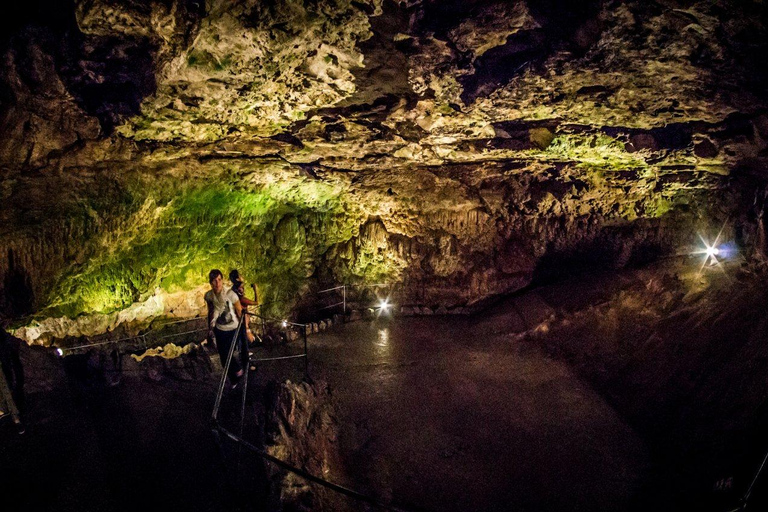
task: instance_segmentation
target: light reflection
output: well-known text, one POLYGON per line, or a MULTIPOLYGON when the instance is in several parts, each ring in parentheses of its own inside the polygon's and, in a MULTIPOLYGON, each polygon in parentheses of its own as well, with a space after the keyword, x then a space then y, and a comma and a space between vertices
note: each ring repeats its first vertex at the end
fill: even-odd
POLYGON ((389 328, 384 328, 382 329, 378 329, 377 339, 376 344, 379 347, 389 347, 389 328))
POLYGON ((376 337, 373 341, 373 351, 376 358, 381 361, 388 361, 391 356, 392 345, 389 343, 390 337, 389 328, 378 328, 377 331, 376 337))

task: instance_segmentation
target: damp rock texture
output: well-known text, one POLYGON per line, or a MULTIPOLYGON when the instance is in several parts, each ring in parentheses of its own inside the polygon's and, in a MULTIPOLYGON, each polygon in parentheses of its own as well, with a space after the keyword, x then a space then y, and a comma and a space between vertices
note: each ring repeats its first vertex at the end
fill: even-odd
MULTIPOLYGON (((693 270, 687 263, 676 267, 658 265, 635 274, 634 282, 593 305, 570 313, 559 307, 557 317, 549 319, 541 328, 515 337, 519 340, 543 347, 555 358, 566 360, 576 372, 593 386, 655 447, 660 459, 654 480, 661 481, 682 474, 687 476, 675 490, 676 500, 667 504, 671 509, 704 508, 712 503, 738 499, 748 488, 763 455, 753 448, 766 422, 764 399, 766 391, 766 344, 768 323, 764 315, 765 293, 765 265, 726 268, 726 272, 714 269, 693 270), (705 495, 707 485, 716 485, 723 477, 735 480, 724 489, 705 495)), ((551 295, 567 307, 567 292, 551 295)))
POLYGON ((699 230, 728 221, 743 246, 763 253, 768 127, 768 76, 761 60, 768 49, 767 5, 756 1, 660 1, 516 2, 289 0, 280 2, 170 0, 146 2, 127 0, 34 0, 4 21, 0 52, 0 310, 26 323, 35 342, 163 316, 194 316, 209 268, 240 268, 281 317, 316 290, 338 284, 396 284, 398 305, 450 310, 472 306, 577 266, 621 266, 679 251, 699 230))
MULTIPOLYGON (((341 465, 337 441, 339 425, 332 407, 330 388, 323 382, 296 382, 271 382, 266 395, 265 445, 267 453, 293 466, 325 480, 338 484, 341 474, 341 465)), ((270 486, 271 490, 270 510, 279 511, 351 510, 345 500, 337 494, 287 471, 271 466, 270 486)))

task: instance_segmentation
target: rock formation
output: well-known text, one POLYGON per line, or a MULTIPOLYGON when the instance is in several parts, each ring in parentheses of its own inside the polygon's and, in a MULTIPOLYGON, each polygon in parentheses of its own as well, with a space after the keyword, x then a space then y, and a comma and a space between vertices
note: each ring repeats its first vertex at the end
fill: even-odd
POLYGON ((0 140, 1 198, 0 309, 18 319, 35 312, 30 341, 54 338, 51 322, 66 331, 81 314, 77 330, 97 332, 125 310, 140 312, 125 321, 169 314, 181 302, 191 316, 209 268, 239 268, 262 287, 264 299, 284 314, 300 296, 329 283, 397 283, 400 304, 452 309, 522 288, 537 277, 560 272, 576 264, 619 266, 673 252, 694 241, 695 233, 727 225, 747 249, 764 241, 768 80, 761 60, 768 46, 765 3, 754 1, 591 1, 575 5, 561 0, 505 2, 495 1, 288 0, 277 2, 221 0, 75 0, 69 3, 36 0, 5 24, 0 79, 0 140))
MULTIPOLYGON (((293 466, 330 481, 337 481, 342 474, 340 458, 337 445, 338 425, 331 403, 330 391, 326 384, 304 382, 297 384, 287 381, 282 383, 272 382, 266 400, 266 451, 271 455, 293 466)), ((270 482, 272 502, 268 510, 291 511, 336 510, 351 510, 342 497, 316 484, 312 484, 294 474, 272 467, 270 482)))

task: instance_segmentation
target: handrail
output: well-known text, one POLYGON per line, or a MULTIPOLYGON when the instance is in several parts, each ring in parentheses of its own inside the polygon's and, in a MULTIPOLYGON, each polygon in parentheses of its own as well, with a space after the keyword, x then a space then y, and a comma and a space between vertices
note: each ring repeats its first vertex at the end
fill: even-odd
MULTIPOLYGON (((60 347, 62 350, 71 351, 94 347, 127 342, 134 340, 143 340, 146 345, 147 336, 151 331, 134 336, 126 337, 114 340, 107 340, 66 347, 60 347)), ((209 327, 201 327, 203 328, 185 331, 178 333, 172 333, 157 337, 154 341, 158 341, 195 333, 200 332, 206 332, 209 327)), ((300 327, 304 327, 308 324, 302 324, 285 320, 279 320, 275 318, 267 317, 254 313, 248 313, 248 315, 268 321, 283 322, 287 325, 300 327)), ((204 317, 195 317, 184 320, 174 321, 173 324, 179 324, 185 322, 200 321, 204 317)))
POLYGON ((264 358, 253 359, 254 362, 262 362, 282 360, 294 359, 307 357, 307 354, 296 354, 294 355, 284 356, 280 356, 264 358))
MULTIPOLYGON (((218 414, 224 389, 226 382, 235 346, 239 339, 241 329, 245 316, 243 314, 240 319, 234 336, 230 345, 228 355, 225 363, 219 385, 212 414, 212 422, 218 422, 218 414)), ((249 371, 246 367, 244 371, 249 371)))
MULTIPOLYGON (((344 313, 346 313, 347 307, 347 288, 354 287, 381 287, 394 286, 394 283, 374 283, 370 284, 344 284, 317 292, 317 295, 333 291, 342 290, 342 301, 316 309, 317 312, 339 306, 343 306, 344 313)), ((74 351, 82 349, 127 342, 135 340, 141 340, 146 347, 147 343, 147 335, 157 329, 151 329, 145 333, 113 340, 105 340, 68 347, 57 347, 64 351, 74 351)), ((288 326, 306 328, 308 324, 289 321, 286 319, 279 319, 265 316, 260 313, 254 312, 248 312, 249 316, 260 319, 264 322, 273 322, 288 326)), ((163 328, 172 325, 176 325, 194 321, 197 322, 205 320, 204 317, 197 316, 186 319, 182 319, 161 323, 157 328, 163 328)), ((158 341, 190 334, 206 331, 207 327, 183 332, 164 335, 157 338, 153 341, 158 341)), ((266 303, 259 304, 255 307, 259 308, 271 304, 287 302, 284 300, 277 300, 266 303)))
POLYGON ((320 311, 334 307, 345 304, 345 301, 341 301, 343 302, 338 302, 318 309, 317 311, 320 311))
MULTIPOLYGON (((146 339, 147 333, 115 340, 107 340, 99 342, 85 344, 66 347, 57 347, 62 350, 73 351, 100 346, 115 344, 121 343, 134 340, 142 340, 146 346, 146 339)), ((208 330, 208 328, 202 328, 193 330, 161 336, 154 340, 158 341, 183 335, 192 334, 198 332, 203 332, 208 330)))
POLYGON ((748 503, 756 483, 763 471, 768 461, 768 453, 766 453, 762 461, 747 490, 744 495, 740 498, 738 507, 728 511, 731 512, 738 512, 743 511, 747 509, 748 503))
POLYGON ((326 289, 316 292, 318 294, 326 293, 332 291, 333 291, 344 288, 348 285, 344 284, 346 285, 342 285, 327 289, 326 289))
MULTIPOLYGON (((212 429, 215 434, 221 433, 242 447, 246 448, 261 457, 296 475, 341 494, 369 504, 381 509, 396 512, 416 512, 423 509, 399 507, 375 497, 338 485, 307 472, 271 455, 245 440, 243 436, 243 431, 245 416, 245 406, 248 383, 248 370, 245 369, 245 380, 241 400, 240 432, 238 436, 221 425, 218 418, 228 372, 234 353, 235 344, 240 342, 239 335, 245 314, 238 324, 237 331, 229 350, 220 381, 211 417, 212 429)), ((260 359, 256 361, 268 361, 292 359, 304 357, 305 361, 305 377, 308 377, 307 328, 306 324, 291 324, 301 326, 304 342, 304 354, 260 359)))
POLYGON ((411 507, 407 508, 388 503, 378 498, 368 495, 359 492, 328 481, 314 475, 302 469, 296 467, 261 450, 241 437, 236 435, 217 423, 216 423, 213 428, 222 433, 233 441, 243 446, 257 455, 292 473, 312 482, 327 488, 338 493, 364 502, 384 510, 396 512, 425 512, 425 509, 411 507))

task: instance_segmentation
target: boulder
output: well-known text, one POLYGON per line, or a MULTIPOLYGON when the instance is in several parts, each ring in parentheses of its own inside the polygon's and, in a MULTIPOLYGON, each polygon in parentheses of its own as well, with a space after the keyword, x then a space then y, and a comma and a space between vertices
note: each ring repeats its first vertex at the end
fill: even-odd
MULTIPOLYGON (((330 388, 322 381, 294 383, 289 380, 281 383, 273 382, 268 383, 265 401, 266 418, 264 427, 266 436, 265 447, 267 453, 291 465, 332 482, 344 481, 338 443, 338 422, 332 405, 330 388)), ((269 464, 270 500, 268 510, 275 511, 349 510, 349 502, 336 493, 317 485, 311 485, 306 479, 269 464)))

